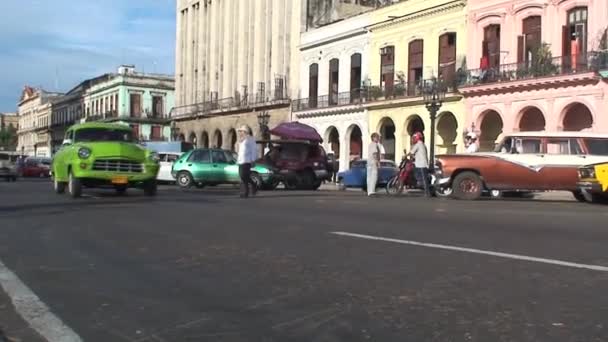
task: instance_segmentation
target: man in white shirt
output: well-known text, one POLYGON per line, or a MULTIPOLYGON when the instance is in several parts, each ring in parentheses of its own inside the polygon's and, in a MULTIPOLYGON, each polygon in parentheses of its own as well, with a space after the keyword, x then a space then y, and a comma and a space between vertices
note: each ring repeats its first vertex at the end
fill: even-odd
POLYGON ((410 153, 414 158, 415 169, 423 184, 424 191, 426 197, 431 197, 430 186, 429 168, 428 153, 427 148, 423 141, 423 136, 421 132, 416 132, 413 136, 414 145, 411 150, 410 153))
POLYGON ((467 139, 468 144, 466 152, 469 153, 475 153, 479 151, 479 147, 478 140, 476 133, 467 133, 467 139))
POLYGON ((370 136, 372 141, 368 148, 367 173, 367 190, 368 196, 374 196, 376 193, 376 189, 378 177, 378 170, 380 166, 380 162, 386 152, 383 146, 380 142, 380 136, 378 133, 374 133, 370 136))
POLYGON ((247 198, 249 195, 249 186, 251 186, 251 192, 254 197, 257 192, 257 187, 251 178, 251 168, 254 164, 257 158, 257 154, 258 154, 256 141, 251 134, 251 130, 247 125, 242 125, 238 130, 239 137, 238 148, 237 163, 239 167, 239 175, 241 180, 240 193, 240 198, 247 198))

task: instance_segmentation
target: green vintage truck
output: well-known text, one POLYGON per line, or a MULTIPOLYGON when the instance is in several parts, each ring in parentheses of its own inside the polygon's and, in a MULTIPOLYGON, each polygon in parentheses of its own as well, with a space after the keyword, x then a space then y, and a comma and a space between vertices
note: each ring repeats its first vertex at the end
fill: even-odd
POLYGON ((51 167, 55 192, 60 194, 65 192, 67 186, 69 194, 75 198, 80 196, 84 187, 91 188, 113 187, 120 194, 125 193, 128 188, 142 188, 146 196, 155 196, 157 188, 156 178, 159 168, 159 163, 157 154, 138 145, 130 127, 118 124, 100 123, 85 123, 72 126, 67 130, 62 148, 54 156, 51 167))

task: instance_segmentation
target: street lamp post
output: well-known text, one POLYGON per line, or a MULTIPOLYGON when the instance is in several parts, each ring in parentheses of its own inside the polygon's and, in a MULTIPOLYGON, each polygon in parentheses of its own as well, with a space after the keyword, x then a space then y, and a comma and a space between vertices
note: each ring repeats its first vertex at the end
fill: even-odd
POLYGON ((445 98, 446 90, 442 80, 434 78, 424 82, 421 86, 425 105, 430 114, 431 126, 430 149, 430 163, 431 172, 433 172, 435 165, 435 143, 436 117, 438 112, 442 105, 445 98))
MULTIPOLYGON (((266 141, 269 128, 268 126, 269 122, 270 116, 267 111, 262 111, 264 112, 261 112, 257 115, 258 123, 260 130, 261 139, 266 141)), ((265 154, 264 149, 266 148, 267 144, 265 143, 261 146, 263 147, 262 154, 265 154)))
POLYGON ((263 111, 258 114, 257 117, 260 130, 261 137, 262 139, 266 139, 267 133, 269 128, 268 127, 270 116, 267 111, 263 111))

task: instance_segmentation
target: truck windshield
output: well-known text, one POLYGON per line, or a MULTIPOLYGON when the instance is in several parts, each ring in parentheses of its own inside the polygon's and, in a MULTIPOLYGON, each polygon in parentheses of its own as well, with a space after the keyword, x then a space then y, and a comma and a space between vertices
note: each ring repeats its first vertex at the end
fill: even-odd
POLYGON ((74 138, 75 142, 83 142, 106 141, 131 142, 135 142, 132 131, 119 129, 95 128, 84 128, 76 131, 74 138))

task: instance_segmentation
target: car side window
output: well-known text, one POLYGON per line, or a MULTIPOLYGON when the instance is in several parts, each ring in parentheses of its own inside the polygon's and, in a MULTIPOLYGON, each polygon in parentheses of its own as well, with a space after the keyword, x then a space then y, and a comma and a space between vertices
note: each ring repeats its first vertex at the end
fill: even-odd
POLYGON ((167 154, 167 162, 174 162, 179 159, 179 156, 177 155, 171 154, 167 154))
POLYGON ((541 140, 533 138, 520 138, 515 140, 515 148, 517 153, 532 154, 536 154, 541 153, 541 140))
POLYGON ((209 151, 207 150, 195 150, 197 151, 193 151, 188 160, 188 161, 192 162, 203 163, 209 163, 210 159, 209 151))
POLYGON ((162 154, 162 153, 158 155, 159 157, 159 161, 164 162, 166 161, 167 156, 166 154, 162 154))
POLYGON ((213 164, 214 163, 228 163, 228 161, 226 158, 226 154, 225 156, 224 151, 219 151, 215 150, 211 152, 213 164))
POLYGON ((570 151, 570 144, 569 139, 548 139, 547 142, 546 148, 546 152, 547 154, 558 155, 567 155, 571 154, 570 151))
POLYGON ((571 138, 570 141, 570 151, 572 155, 579 155, 583 154, 583 151, 579 143, 578 139, 574 138, 571 138))

